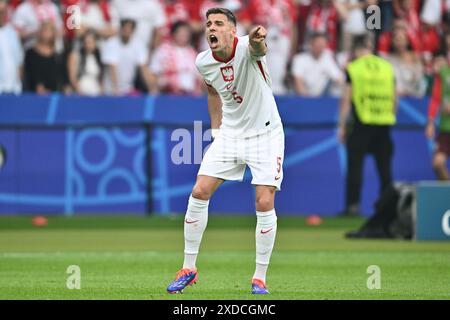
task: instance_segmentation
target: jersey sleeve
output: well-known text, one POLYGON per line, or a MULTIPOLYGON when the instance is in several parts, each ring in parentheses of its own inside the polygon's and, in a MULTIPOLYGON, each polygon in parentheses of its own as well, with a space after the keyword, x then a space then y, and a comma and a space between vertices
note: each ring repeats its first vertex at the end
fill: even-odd
POLYGON ((202 62, 203 57, 203 53, 199 53, 201 54, 198 54, 196 59, 195 62, 196 67, 201 76, 201 77, 206 85, 209 87, 212 87, 212 84, 208 81, 205 78, 204 74, 204 70, 202 62))
POLYGON ((245 50, 245 56, 250 59, 255 58, 251 54, 249 46, 249 36, 247 35, 245 36, 239 37, 239 46, 245 50))

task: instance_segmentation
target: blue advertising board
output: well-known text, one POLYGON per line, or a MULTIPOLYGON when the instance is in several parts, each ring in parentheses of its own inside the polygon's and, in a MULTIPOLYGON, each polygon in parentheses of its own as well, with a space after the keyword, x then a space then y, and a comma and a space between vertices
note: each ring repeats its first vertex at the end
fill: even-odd
MULTIPOLYGON (((146 214, 148 210, 160 214, 184 212, 189 194, 194 183, 202 154, 210 143, 209 120, 205 97, 146 96, 130 97, 99 97, 93 98, 55 95, 46 96, 0 96, 0 144, 4 145, 8 153, 8 161, 0 173, 0 214, 42 213, 49 214, 146 214)), ((335 128, 338 111, 338 100, 333 98, 303 98, 286 96, 277 98, 278 107, 285 127, 286 145, 282 191, 277 196, 277 213, 282 214, 317 214, 332 216, 342 209, 344 196, 344 181, 347 169, 345 147, 337 142, 335 128)), ((430 164, 432 146, 424 137, 422 128, 426 120, 427 99, 402 99, 399 106, 398 123, 393 132, 395 151, 393 162, 394 180, 412 182, 434 179, 430 164)), ((246 172, 244 183, 226 182, 211 201, 210 211, 215 213, 254 214, 254 189, 250 184, 250 173, 246 172)), ((362 199, 362 211, 367 215, 373 212, 373 204, 378 195, 378 180, 373 159, 368 156, 365 166, 362 199)))

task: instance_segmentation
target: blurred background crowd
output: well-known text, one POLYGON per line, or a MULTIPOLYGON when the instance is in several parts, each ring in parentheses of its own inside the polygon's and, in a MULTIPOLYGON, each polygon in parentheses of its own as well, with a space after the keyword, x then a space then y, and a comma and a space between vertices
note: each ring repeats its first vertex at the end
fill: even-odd
POLYGON ((450 0, 177 0, 63 0, 59 1, 41 0, 0 0, 0 93, 34 92, 42 95, 55 91, 67 94, 94 95, 130 95, 144 93, 158 93, 200 95, 205 89, 195 66, 196 54, 208 47, 203 35, 206 11, 212 7, 225 7, 235 12, 238 19, 238 35, 245 35, 254 24, 261 24, 267 28, 269 52, 267 58, 274 94, 295 94, 305 96, 339 96, 345 77, 345 66, 352 58, 352 45, 357 37, 369 38, 377 54, 392 62, 395 71, 397 91, 400 96, 419 97, 430 94, 434 75, 440 67, 450 61, 450 0), (379 18, 379 28, 368 30, 368 19, 376 24, 379 18), (365 10, 371 5, 377 5, 381 15, 375 16, 377 12, 365 10))

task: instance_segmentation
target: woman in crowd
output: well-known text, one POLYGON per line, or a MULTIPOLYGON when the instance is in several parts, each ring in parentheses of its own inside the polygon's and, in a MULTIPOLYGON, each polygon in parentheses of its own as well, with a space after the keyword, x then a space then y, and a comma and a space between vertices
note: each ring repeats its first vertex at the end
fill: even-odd
POLYGON ((97 45, 97 36, 94 30, 87 30, 81 40, 81 48, 78 50, 73 50, 68 57, 68 63, 69 81, 74 92, 81 95, 99 95, 103 93, 103 88, 102 81, 104 68, 101 62, 100 51, 97 45))
POLYGON ((40 94, 45 94, 57 91, 63 91, 64 79, 64 65, 62 56, 55 51, 56 31, 55 25, 51 22, 44 22, 41 26, 38 32, 37 41, 34 47, 27 50, 25 54, 24 71, 24 83, 25 91, 34 92, 40 94))
POLYGON ((406 31, 402 29, 396 29, 392 35, 392 41, 391 52, 386 57, 392 64, 394 68, 396 82, 397 94, 400 96, 406 96, 419 97, 423 96, 425 90, 423 68, 419 55, 413 52, 410 45, 406 31))

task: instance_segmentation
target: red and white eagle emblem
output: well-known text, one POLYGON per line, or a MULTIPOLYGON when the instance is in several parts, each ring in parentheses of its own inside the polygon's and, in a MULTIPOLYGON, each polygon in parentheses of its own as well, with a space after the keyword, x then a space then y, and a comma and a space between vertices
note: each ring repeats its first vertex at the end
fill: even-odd
POLYGON ((234 71, 233 66, 228 66, 224 67, 220 67, 222 75, 225 82, 230 82, 234 80, 234 71))

